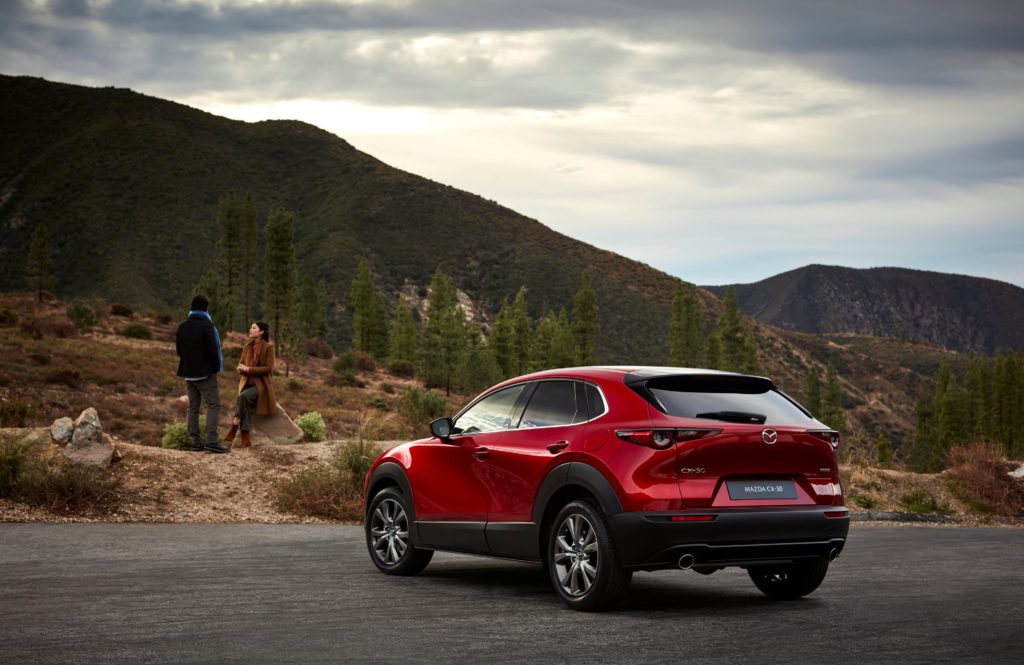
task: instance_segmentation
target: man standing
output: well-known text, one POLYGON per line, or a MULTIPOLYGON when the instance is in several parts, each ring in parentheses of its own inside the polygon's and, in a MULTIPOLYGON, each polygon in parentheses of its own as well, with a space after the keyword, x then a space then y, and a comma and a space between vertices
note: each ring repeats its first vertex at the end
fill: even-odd
POLYGON ((209 301, 204 295, 196 295, 192 301, 188 318, 179 325, 176 332, 176 345, 179 362, 177 375, 185 379, 188 399, 187 427, 194 452, 208 451, 218 453, 228 453, 231 449, 219 444, 217 432, 220 408, 217 375, 223 368, 221 340, 208 312, 209 301), (200 401, 205 401, 207 407, 206 426, 206 442, 204 446, 199 431, 199 413, 200 401))

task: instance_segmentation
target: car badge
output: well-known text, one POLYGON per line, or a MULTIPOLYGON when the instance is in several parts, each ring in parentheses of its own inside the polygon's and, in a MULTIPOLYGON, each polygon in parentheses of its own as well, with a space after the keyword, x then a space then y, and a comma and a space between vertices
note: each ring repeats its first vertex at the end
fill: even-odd
POLYGON ((777 442, 778 434, 776 430, 770 428, 766 428, 761 433, 763 442, 768 445, 773 445, 777 442))

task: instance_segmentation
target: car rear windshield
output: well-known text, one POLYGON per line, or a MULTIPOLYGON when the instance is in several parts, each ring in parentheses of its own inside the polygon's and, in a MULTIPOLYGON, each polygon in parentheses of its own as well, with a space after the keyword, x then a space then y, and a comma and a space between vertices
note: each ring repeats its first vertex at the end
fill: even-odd
POLYGON ((656 401, 655 406, 667 414, 680 417, 753 424, 804 424, 813 420, 804 410, 773 387, 770 381, 754 377, 740 377, 708 375, 657 377, 646 382, 645 388, 656 401))

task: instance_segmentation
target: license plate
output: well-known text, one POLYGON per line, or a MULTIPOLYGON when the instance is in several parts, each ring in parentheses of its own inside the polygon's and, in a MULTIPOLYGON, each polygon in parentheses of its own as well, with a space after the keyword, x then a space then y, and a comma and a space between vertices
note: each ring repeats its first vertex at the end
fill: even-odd
POLYGON ((794 482, 790 480, 767 481, 755 480, 731 480, 726 483, 731 500, 777 499, 797 499, 797 494, 794 482))

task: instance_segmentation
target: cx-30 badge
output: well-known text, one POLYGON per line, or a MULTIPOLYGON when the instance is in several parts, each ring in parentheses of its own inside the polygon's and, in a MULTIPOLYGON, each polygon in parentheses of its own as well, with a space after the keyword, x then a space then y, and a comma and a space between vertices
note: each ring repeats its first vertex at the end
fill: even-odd
POLYGON ((762 430, 762 439, 765 444, 770 445, 774 445, 777 441, 778 435, 776 430, 769 428, 762 430))

